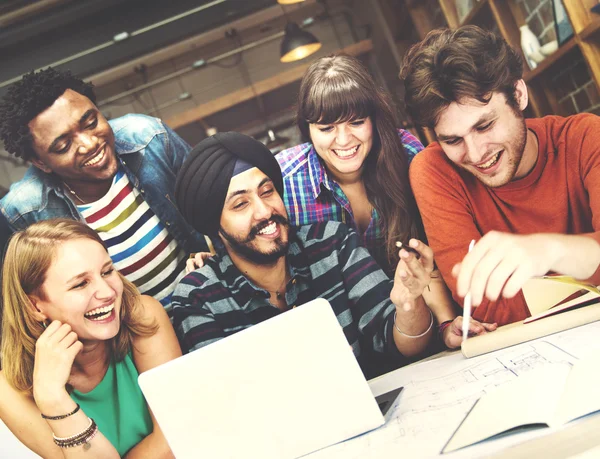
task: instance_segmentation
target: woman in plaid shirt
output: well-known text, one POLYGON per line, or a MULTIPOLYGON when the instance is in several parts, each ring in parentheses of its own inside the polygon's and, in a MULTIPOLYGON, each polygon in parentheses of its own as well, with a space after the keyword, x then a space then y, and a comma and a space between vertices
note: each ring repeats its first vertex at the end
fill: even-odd
MULTIPOLYGON (((281 152, 277 157, 282 170, 285 189, 284 199, 291 225, 298 226, 329 220, 344 222, 359 234, 364 245, 388 275, 393 276, 398 263, 415 256, 408 247, 418 245, 417 240, 425 238, 422 223, 408 180, 408 167, 413 156, 423 148, 420 142, 408 132, 397 128, 398 123, 391 103, 392 97, 377 85, 365 67, 355 58, 343 55, 335 55, 318 59, 309 67, 302 80, 298 98, 297 120, 302 136, 311 141, 281 152), (396 244, 399 240, 405 248, 399 251, 396 244)), ((423 296, 440 326, 440 337, 448 347, 460 346, 462 318, 457 318, 447 287, 439 274, 434 273, 428 289, 423 296)), ((473 322, 472 333, 482 333, 494 327, 473 322)), ((407 270, 405 275, 420 276, 407 270)))

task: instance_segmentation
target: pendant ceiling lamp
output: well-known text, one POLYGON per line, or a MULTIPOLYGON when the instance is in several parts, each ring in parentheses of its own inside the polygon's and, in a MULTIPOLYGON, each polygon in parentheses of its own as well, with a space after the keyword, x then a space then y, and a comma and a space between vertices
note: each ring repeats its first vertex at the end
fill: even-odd
POLYGON ((280 57, 280 61, 283 63, 293 62, 304 58, 314 53, 320 49, 322 45, 316 37, 310 33, 302 29, 294 22, 288 22, 285 28, 285 34, 281 44, 280 57))
POLYGON ((289 140, 289 138, 280 136, 275 133, 272 129, 268 129, 267 133, 268 139, 267 137, 266 147, 274 154, 281 150, 281 146, 285 145, 289 140))
POLYGON ((279 4, 286 4, 284 5, 298 3, 305 1, 306 0, 277 0, 279 4))

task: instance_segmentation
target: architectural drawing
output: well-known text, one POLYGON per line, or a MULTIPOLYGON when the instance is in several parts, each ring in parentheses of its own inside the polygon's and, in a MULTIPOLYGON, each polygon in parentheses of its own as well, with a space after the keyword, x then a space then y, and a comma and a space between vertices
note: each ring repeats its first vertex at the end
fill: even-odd
MULTIPOLYGON (((394 373, 393 382, 397 386, 404 386, 401 396, 388 414, 389 418, 385 425, 374 431, 310 455, 310 459, 335 458, 364 458, 432 457, 438 454, 479 397, 491 389, 535 369, 548 365, 573 363, 578 359, 555 344, 542 339, 466 360, 459 354, 401 369, 394 373)), ((479 451, 491 452, 489 443, 472 447, 444 456, 448 458, 475 457, 479 451)), ((518 434, 495 442, 505 446, 519 440, 518 434)))

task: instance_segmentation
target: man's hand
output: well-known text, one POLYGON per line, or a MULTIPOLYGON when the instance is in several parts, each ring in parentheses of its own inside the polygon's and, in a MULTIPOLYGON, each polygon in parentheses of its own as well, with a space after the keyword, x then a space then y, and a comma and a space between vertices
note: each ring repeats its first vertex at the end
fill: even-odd
POLYGON ((457 294, 463 298, 470 290, 472 297, 472 306, 478 306, 482 301, 484 296, 494 302, 501 296, 505 298, 513 298, 530 278, 547 274, 551 271, 581 279, 589 277, 595 272, 600 261, 600 245, 594 240, 585 236, 550 234, 517 235, 492 231, 485 235, 464 258, 462 262, 453 267, 452 273, 457 279, 457 294))
POLYGON ((390 295, 392 302, 399 308, 404 309, 413 307, 416 299, 422 296, 424 290, 429 284, 431 280, 431 274, 434 267, 433 258, 433 251, 425 244, 415 239, 409 240, 409 246, 414 249, 420 255, 419 259, 415 254, 403 249, 399 251, 400 260, 396 269, 394 280, 394 285, 390 295))
POLYGON ((209 252, 199 252, 191 254, 189 258, 186 262, 186 274, 191 272, 204 266, 204 261, 213 255, 209 252))
MULTIPOLYGON (((451 349, 460 347, 462 342, 462 331, 463 317, 461 316, 457 316, 450 325, 446 327, 443 333, 443 341, 446 346, 451 349)), ((481 323, 475 320, 471 319, 469 326, 469 336, 476 336, 491 332, 497 329, 497 323, 481 323)))

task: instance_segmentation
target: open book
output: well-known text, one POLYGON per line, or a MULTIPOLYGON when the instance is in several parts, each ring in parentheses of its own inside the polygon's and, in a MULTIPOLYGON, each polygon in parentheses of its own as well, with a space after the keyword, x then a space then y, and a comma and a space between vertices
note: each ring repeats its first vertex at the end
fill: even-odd
POLYGON ((529 426, 540 426, 557 427, 590 413, 600 410, 600 357, 595 356, 577 362, 574 366, 558 364, 550 365, 531 372, 514 380, 497 387, 479 399, 447 444, 442 452, 450 452, 520 427, 529 426))
POLYGON ((530 279, 523 288, 523 293, 532 316, 523 321, 510 324, 500 327, 494 332, 470 338, 464 341, 461 346, 462 353, 468 358, 514 345, 554 333, 600 320, 600 290, 595 286, 583 283, 566 276, 545 276, 540 278, 530 279))

